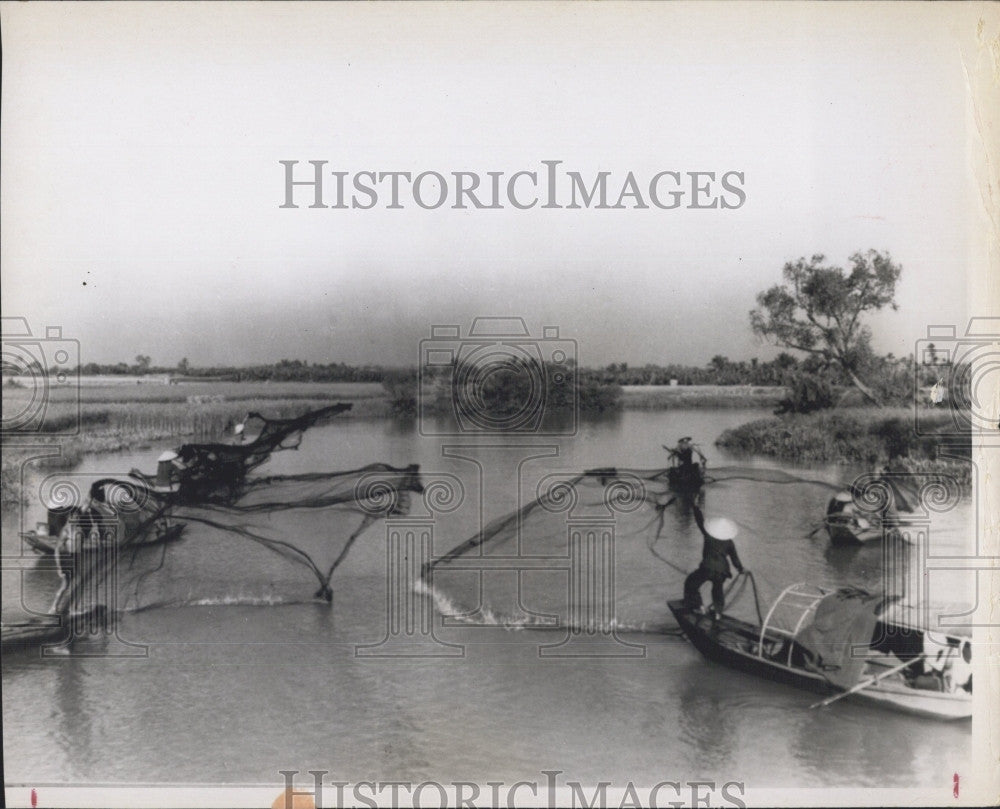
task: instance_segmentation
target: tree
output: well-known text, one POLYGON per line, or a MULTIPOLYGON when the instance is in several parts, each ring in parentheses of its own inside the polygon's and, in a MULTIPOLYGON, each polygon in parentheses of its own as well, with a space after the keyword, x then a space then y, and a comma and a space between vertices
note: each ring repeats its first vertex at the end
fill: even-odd
POLYGON ((718 372, 722 372, 729 364, 728 358, 722 355, 716 355, 709 361, 709 366, 718 372))
POLYGON ((179 361, 177 368, 178 372, 182 375, 188 375, 190 367, 188 358, 184 357, 179 361))
POLYGON ((780 352, 773 362, 780 370, 785 371, 795 367, 798 363, 797 358, 786 352, 780 352))
POLYGON ((777 416, 787 412, 796 413, 809 413, 832 407, 835 399, 832 388, 825 379, 817 375, 804 372, 791 372, 788 377, 787 384, 789 395, 779 403, 778 409, 774 411, 777 416))
POLYGON ((750 312, 750 322, 754 333, 783 347, 801 351, 839 367, 864 396, 876 405, 882 406, 876 394, 861 378, 862 369, 872 355, 870 328, 861 322, 863 313, 880 310, 887 306, 896 311, 895 290, 902 269, 886 254, 870 250, 850 256, 850 272, 838 267, 825 265, 825 255, 814 255, 808 262, 804 258, 785 264, 783 271, 785 281, 757 295, 758 307, 750 312))
POLYGON ((137 355, 135 358, 138 373, 144 374, 147 373, 151 365, 151 359, 149 356, 141 355, 137 355))

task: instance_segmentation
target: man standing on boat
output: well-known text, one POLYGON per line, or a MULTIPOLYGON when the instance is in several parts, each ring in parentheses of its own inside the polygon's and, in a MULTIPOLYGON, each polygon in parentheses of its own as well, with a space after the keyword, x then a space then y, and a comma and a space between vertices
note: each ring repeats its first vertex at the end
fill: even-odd
POLYGON ((850 491, 844 490, 839 492, 829 501, 826 514, 827 519, 836 515, 843 515, 847 517, 854 515, 855 511, 853 504, 853 496, 850 491))
POLYGON ((703 454, 692 442, 691 437, 684 437, 678 440, 677 447, 664 447, 676 465, 670 468, 667 474, 670 487, 674 492, 691 495, 699 492, 704 482, 704 476, 703 471, 707 465, 707 459, 703 454), (700 465, 695 463, 693 456, 696 452, 700 459, 700 465))
POLYGON ((693 456, 694 452, 698 454, 703 469, 707 464, 707 459, 692 441, 692 437, 682 437, 674 448, 667 448, 671 458, 677 458, 678 467, 686 472, 693 471, 695 466, 693 456))
POLYGON ((726 580, 733 577, 729 563, 730 558, 740 574, 745 572, 736 550, 733 540, 738 534, 737 525, 727 518, 714 518, 706 522, 702 510, 695 504, 691 504, 696 523, 704 538, 702 562, 699 567, 686 577, 684 588, 684 599, 686 607, 693 610, 701 610, 702 604, 700 588, 707 580, 712 582, 713 617, 717 619, 723 612, 725 600, 723 586, 726 580))

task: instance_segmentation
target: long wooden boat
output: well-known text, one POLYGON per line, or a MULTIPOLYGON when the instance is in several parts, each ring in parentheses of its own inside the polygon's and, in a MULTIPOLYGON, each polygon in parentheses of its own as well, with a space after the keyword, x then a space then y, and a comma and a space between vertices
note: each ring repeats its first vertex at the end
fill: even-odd
POLYGON ((882 539, 882 530, 880 525, 873 524, 864 518, 858 519, 847 515, 837 514, 828 516, 825 520, 825 524, 831 543, 837 545, 860 545, 882 539))
POLYGON ((692 495, 696 494, 704 487, 705 480, 702 467, 696 464, 685 467, 674 465, 667 468, 667 478, 670 489, 677 494, 692 495))
POLYGON ((18 623, 0 625, 0 650, 5 654, 36 649, 44 644, 57 644, 66 640, 69 636, 69 628, 57 619, 45 620, 39 618, 18 623))
POLYGON ((825 524, 831 543, 837 545, 862 545, 884 539, 894 540, 902 538, 900 532, 895 527, 884 530, 880 521, 876 518, 870 520, 864 517, 842 514, 836 514, 825 517, 825 524))
MULTIPOLYGON (((31 531, 21 532, 20 536, 32 550, 43 556, 53 556, 59 537, 46 532, 44 523, 39 523, 38 529, 31 531)), ((142 545, 172 542, 180 539, 186 525, 182 523, 175 523, 164 526, 160 525, 145 532, 135 543, 142 545)))
MULTIPOLYGON (((850 689, 833 685, 823 672, 812 665, 810 653, 797 640, 800 630, 808 624, 818 602, 834 592, 797 583, 788 588, 777 599, 760 626, 726 614, 716 619, 686 607, 682 599, 669 601, 668 605, 684 634, 706 658, 740 671, 821 694, 841 694, 850 689), (779 605, 795 603, 798 618, 790 629, 773 620, 779 605)), ((923 654, 916 652, 923 640, 917 629, 891 623, 888 618, 878 622, 869 642, 869 653, 857 681, 859 685, 883 676, 845 698, 914 715, 943 720, 970 719, 972 714, 971 677, 967 688, 943 690, 945 680, 917 675, 923 654), (898 645, 900 638, 909 638, 910 650, 895 645, 898 654, 888 651, 887 638, 898 645), (908 659, 913 662, 903 670, 887 674, 908 659)), ((948 637, 948 645, 960 649, 963 639, 948 637)))

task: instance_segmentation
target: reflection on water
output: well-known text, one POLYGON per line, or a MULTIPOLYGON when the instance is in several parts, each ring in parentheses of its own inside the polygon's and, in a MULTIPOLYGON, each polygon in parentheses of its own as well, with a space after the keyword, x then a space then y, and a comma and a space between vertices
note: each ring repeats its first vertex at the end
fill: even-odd
POLYGON ((733 725, 741 721, 730 699, 710 688, 705 688, 703 682, 695 675, 693 679, 685 681, 680 693, 679 740, 693 748, 698 760, 712 771, 722 770, 733 757, 734 747, 739 734, 733 733, 733 725))
POLYGON ((63 754, 63 760, 72 766, 74 779, 81 779, 97 765, 98 750, 94 737, 93 722, 100 719, 93 715, 93 702, 83 680, 87 676, 86 669, 73 660, 55 662, 56 673, 54 716, 59 724, 56 737, 63 754))
MULTIPOLYGON (((968 757, 969 726, 929 723, 843 702, 811 712, 811 695, 710 664, 683 640, 632 630, 626 640, 646 646, 646 657, 616 660, 541 658, 537 647, 557 642, 566 630, 507 632, 497 627, 440 627, 440 639, 465 645, 464 657, 431 661, 356 657, 355 645, 376 643, 386 634, 385 534, 375 530, 358 544, 334 580, 334 606, 306 603, 277 607, 194 607, 152 610, 126 617, 122 632, 131 641, 151 645, 149 660, 55 660, 10 656, 3 660, 4 759, 8 780, 240 781, 280 783, 279 769, 316 767, 342 778, 536 779, 542 767, 561 769, 579 778, 656 783, 664 777, 739 780, 760 787, 803 784, 942 785, 968 757)), ((572 437, 427 437, 414 422, 341 420, 311 431, 298 451, 277 453, 262 472, 276 474, 355 468, 376 461, 459 477, 466 493, 466 505, 435 523, 435 553, 442 553, 478 531, 483 520, 507 512, 518 503, 511 476, 519 468, 533 475, 606 466, 654 469, 667 463, 662 447, 692 434, 714 466, 745 462, 712 447, 721 430, 762 416, 760 410, 626 412, 606 420, 581 422, 572 437), (518 467, 518 455, 536 459, 518 467)), ((794 581, 879 588, 883 574, 882 547, 831 547, 823 531, 811 534, 830 494, 820 487, 730 481, 711 486, 704 495, 706 516, 729 516, 742 527, 737 543, 742 560, 754 573, 765 603, 794 581)), ((655 558, 643 538, 622 536, 618 545, 616 596, 620 619, 656 626, 670 625, 664 601, 679 594, 683 577, 655 558)), ((482 586, 482 606, 488 608, 512 591, 525 610, 546 614, 568 590, 565 569, 524 574, 502 570, 482 586)), ((702 543, 689 509, 681 505, 664 512, 666 534, 654 550, 686 568, 697 563, 702 543)), ((936 552, 965 553, 971 542, 968 505, 935 517, 929 529, 936 552)), ((80 472, 119 474, 133 466, 149 470, 162 445, 149 450, 87 459, 80 472)), ((973 576, 955 571, 931 575, 932 596, 949 602, 972 591, 973 576)), ((756 459, 755 463, 838 484, 859 471, 832 466, 806 467, 756 459)), ((51 574, 26 575, 29 604, 48 603, 51 574)), ((4 548, 16 547, 16 521, 4 516, 4 548)), ((476 587, 477 572, 455 572, 456 586, 476 587)), ((19 587, 11 597, 5 577, 4 610, 20 605, 19 587)), ((228 559, 235 579, 252 573, 228 559)), ((914 550, 902 547, 903 557, 915 563, 914 550)))

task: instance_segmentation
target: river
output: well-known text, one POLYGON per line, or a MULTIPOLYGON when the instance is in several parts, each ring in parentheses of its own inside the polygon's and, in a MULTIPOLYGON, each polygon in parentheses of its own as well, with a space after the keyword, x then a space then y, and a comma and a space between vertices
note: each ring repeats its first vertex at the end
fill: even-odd
MULTIPOLYGON (((949 787, 953 773, 968 767, 972 735, 968 724, 933 723, 843 701, 826 710, 809 710, 814 695, 743 675, 704 660, 685 640, 672 635, 665 599, 679 596, 682 577, 642 549, 626 550, 617 582, 621 656, 545 656, 538 649, 559 643, 566 630, 527 627, 518 630, 436 619, 433 637, 415 658, 359 653, 359 646, 378 650, 388 631, 385 525, 378 524, 362 538, 333 578, 334 604, 310 600, 305 579, 303 600, 275 607, 218 602, 125 614, 117 637, 145 656, 41 657, 37 654, 8 655, 3 661, 4 766, 7 783, 194 783, 281 784, 280 769, 327 770, 334 780, 544 781, 542 770, 560 770, 565 779, 649 785, 664 780, 742 781, 754 787, 889 786, 949 787)), ((434 523, 433 553, 439 555, 518 503, 520 475, 608 466, 651 468, 665 465, 662 445, 692 434, 714 466, 757 463, 815 479, 840 482, 859 470, 734 459, 712 445, 721 430, 764 415, 758 410, 702 410, 628 411, 561 437, 440 438, 392 421, 341 420, 310 430, 299 451, 276 454, 265 469, 273 474, 353 468, 378 460, 398 466, 419 463, 426 476, 461 480, 467 506, 434 523)), ((882 573, 881 548, 832 549, 823 531, 807 537, 830 493, 817 487, 745 483, 706 492, 706 512, 728 514, 746 528, 736 543, 766 602, 793 581, 878 587, 882 573)), ((934 547, 948 553, 969 549, 972 508, 967 502, 934 518, 930 531, 934 547)), ((4 618, 51 595, 52 574, 27 574, 22 580, 4 573, 4 618)), ((162 444, 141 451, 88 458, 76 474, 120 474, 135 466, 151 472, 162 444)), ((697 563, 701 539, 677 516, 679 540, 662 550, 687 569, 697 563)), ((519 601, 529 611, 545 601, 555 573, 523 578, 519 601)), ((934 599, 960 602, 973 585, 967 574, 934 581, 934 599)), ((17 552, 16 524, 8 514, 4 521, 4 553, 17 552)), ((262 574, 228 559, 234 581, 262 574)), ((442 576, 439 596, 450 596, 452 585, 442 576)))

